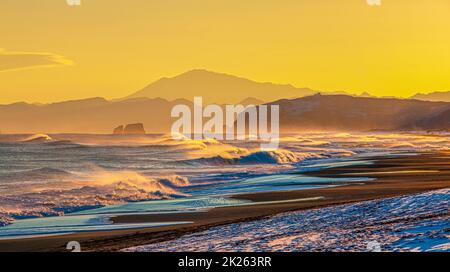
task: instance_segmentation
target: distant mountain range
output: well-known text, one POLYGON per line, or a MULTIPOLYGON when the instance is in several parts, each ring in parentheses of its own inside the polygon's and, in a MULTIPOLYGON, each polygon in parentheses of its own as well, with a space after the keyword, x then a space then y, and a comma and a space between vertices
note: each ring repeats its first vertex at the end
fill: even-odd
MULTIPOLYGON (((268 104, 276 104, 280 106, 280 123, 282 131, 302 131, 309 130, 332 131, 340 130, 351 131, 390 130, 427 130, 432 129, 446 130, 450 129, 450 102, 436 102, 402 99, 368 98, 343 95, 314 95, 296 99, 285 99, 276 101, 268 104)), ((174 120, 170 116, 170 111, 174 105, 181 104, 192 106, 191 102, 183 99, 168 101, 164 99, 134 98, 121 101, 110 101, 100 98, 93 98, 84 100, 71 101, 45 105, 37 105, 21 103, 0 106, 0 121, 2 133, 112 133, 113 128, 121 124, 134 123, 144 123, 146 131, 150 133, 164 133, 169 131, 174 120)))
POLYGON ((315 95, 291 100, 279 100, 268 104, 275 104, 280 106, 280 124, 283 131, 315 130, 326 131, 344 130, 349 131, 392 130, 417 130, 440 129, 445 130, 450 129, 450 103, 446 102, 434 102, 406 99, 378 98, 355 97, 346 95, 315 95))
POLYGON ((196 96, 202 96, 204 103, 236 104, 249 97, 262 101, 267 102, 282 98, 295 98, 302 97, 314 94, 318 92, 307 88, 297 88, 291 85, 284 85, 269 83, 262 83, 226 74, 197 69, 179 75, 171 78, 163 78, 149 85, 143 89, 125 98, 124 99, 145 97, 148 98, 163 98, 169 100, 174 100, 180 97, 184 97, 191 100, 196 96))
MULTIPOLYGON (((192 102, 185 99, 178 99, 170 101, 160 98, 132 98, 123 100, 109 101, 102 98, 91 98, 89 99, 77 100, 48 104, 40 104, 16 103, 8 105, 0 105, 0 131, 6 133, 112 133, 114 128, 122 124, 139 123, 144 123, 146 130, 150 133, 164 133, 169 131, 173 120, 170 116, 171 111, 174 106, 180 104, 184 104, 192 107, 192 102)), ((263 101, 253 98, 246 98, 238 104, 247 105, 255 105, 262 104, 263 101)))
POLYGON ((429 101, 439 101, 450 102, 450 91, 445 91, 441 92, 435 92, 427 94, 425 94, 419 93, 411 97, 411 99, 415 99, 429 101))
POLYGON ((0 105, 0 130, 4 133, 112 133, 113 129, 122 124, 144 123, 147 133, 168 133, 174 120, 170 116, 171 108, 178 104, 193 105, 189 99, 176 99, 181 97, 203 96, 204 104, 218 102, 222 104, 228 103, 249 105, 267 103, 280 105, 280 122, 283 131, 317 130, 330 131, 340 130, 355 131, 380 130, 450 130, 450 102, 440 102, 422 101, 415 99, 377 98, 365 92, 360 96, 332 93, 324 96, 310 89, 301 89, 288 85, 280 85, 268 83, 261 83, 228 75, 199 70, 194 70, 175 77, 162 79, 126 98, 108 101, 102 98, 94 98, 47 104, 38 104, 18 103, 7 105, 0 105))
POLYGON ((133 123, 144 123, 148 132, 165 132, 170 130, 169 124, 171 123, 170 112, 173 106, 181 103, 189 105, 191 102, 184 100, 178 100, 170 102, 160 98, 153 99, 145 98, 137 98, 120 101, 108 101, 102 98, 93 98, 88 99, 41 105, 37 105, 21 103, 0 106, 0 130, 4 133, 112 133, 113 129, 119 125, 133 123))

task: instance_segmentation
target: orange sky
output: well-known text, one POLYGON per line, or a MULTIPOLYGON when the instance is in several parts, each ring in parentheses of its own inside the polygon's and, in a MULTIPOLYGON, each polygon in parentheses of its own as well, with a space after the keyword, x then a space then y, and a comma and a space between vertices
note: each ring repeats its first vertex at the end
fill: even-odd
POLYGON ((308 87, 319 90, 345 91, 357 93, 368 91, 376 95, 410 96, 417 92, 426 92, 450 90, 450 0, 383 0, 382 6, 369 6, 365 0, 191 0, 82 0, 82 6, 68 6, 65 0, 1 0, 0 8, 0 104, 19 101, 46 102, 97 96, 112 98, 125 96, 164 76, 172 76, 197 67, 236 75, 259 81, 293 84, 298 87, 308 87))

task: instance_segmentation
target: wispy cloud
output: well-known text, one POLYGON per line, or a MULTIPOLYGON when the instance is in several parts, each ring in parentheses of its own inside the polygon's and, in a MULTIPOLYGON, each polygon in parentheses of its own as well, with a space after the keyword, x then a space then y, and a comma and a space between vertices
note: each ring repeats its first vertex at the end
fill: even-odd
POLYGON ((74 65, 74 61, 70 60, 63 56, 52 53, 44 52, 22 52, 10 51, 0 48, 0 72, 6 72, 28 69, 63 66, 67 66, 74 65))

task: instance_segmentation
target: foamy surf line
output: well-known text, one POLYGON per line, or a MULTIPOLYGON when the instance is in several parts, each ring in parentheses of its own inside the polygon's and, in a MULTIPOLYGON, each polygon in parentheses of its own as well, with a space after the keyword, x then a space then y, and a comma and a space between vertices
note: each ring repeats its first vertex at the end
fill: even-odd
MULTIPOLYGON (((4 227, 0 233, 0 240, 21 239, 28 238, 49 237, 51 236, 66 235, 75 233, 92 232, 126 230, 150 228, 188 224, 194 223, 190 221, 155 222, 147 223, 138 223, 118 224, 108 223, 106 224, 78 225, 75 219, 71 225, 53 226, 50 224, 46 227, 40 227, 33 225, 33 221, 21 222, 20 225, 11 225, 4 227)), ((45 218, 51 220, 51 218, 45 218)))

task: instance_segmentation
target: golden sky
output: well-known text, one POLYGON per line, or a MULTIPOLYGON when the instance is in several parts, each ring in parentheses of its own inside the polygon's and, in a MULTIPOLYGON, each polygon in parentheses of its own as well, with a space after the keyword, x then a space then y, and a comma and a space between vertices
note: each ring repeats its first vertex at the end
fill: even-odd
POLYGON ((0 104, 19 101, 46 102, 97 96, 116 98, 126 96, 163 76, 173 76, 195 68, 201 68, 241 76, 258 81, 293 84, 298 87, 307 87, 320 90, 357 92, 368 91, 375 95, 394 96, 409 96, 415 93, 450 90, 450 0, 383 0, 382 6, 369 6, 365 0, 122 0, 82 0, 82 6, 68 6, 65 0, 0 0, 0 104))

